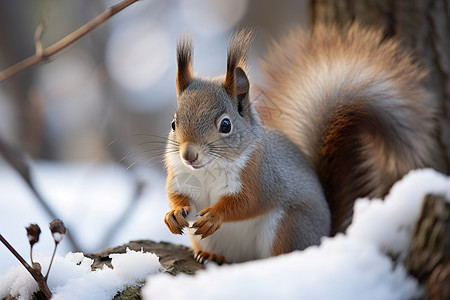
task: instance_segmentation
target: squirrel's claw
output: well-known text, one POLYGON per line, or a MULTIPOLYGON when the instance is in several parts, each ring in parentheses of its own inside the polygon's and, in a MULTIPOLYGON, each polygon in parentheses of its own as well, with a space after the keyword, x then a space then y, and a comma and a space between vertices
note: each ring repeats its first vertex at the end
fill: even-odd
POLYGON ((214 253, 209 253, 205 251, 201 251, 201 250, 196 253, 195 252, 194 258, 196 261, 202 264, 205 264, 209 262, 214 262, 218 264, 218 265, 222 265, 225 261, 224 256, 218 256, 214 253))
POLYGON ((197 228, 199 228, 195 231, 194 235, 201 235, 202 240, 203 239, 212 234, 220 228, 222 223, 222 219, 221 219, 219 214, 215 214, 213 209, 211 208, 206 208, 197 214, 201 216, 199 220, 194 223, 192 227, 197 228))
POLYGON ((185 207, 169 211, 165 216, 164 220, 166 225, 173 234, 182 234, 183 232, 183 228, 188 226, 188 222, 185 219, 185 215, 186 217, 189 213, 189 208, 185 207))

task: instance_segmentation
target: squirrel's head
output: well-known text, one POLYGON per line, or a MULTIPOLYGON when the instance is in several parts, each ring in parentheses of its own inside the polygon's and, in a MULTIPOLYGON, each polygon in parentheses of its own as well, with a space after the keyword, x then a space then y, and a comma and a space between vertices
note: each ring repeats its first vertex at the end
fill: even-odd
POLYGON ((249 146, 252 142, 254 133, 253 127, 258 123, 250 105, 249 96, 250 83, 245 72, 247 53, 252 37, 252 32, 248 30, 242 30, 234 35, 230 40, 228 48, 227 67, 226 75, 220 78, 208 79, 194 77, 192 65, 192 41, 186 38, 179 40, 177 47, 177 59, 178 67, 176 80, 177 92, 177 111, 172 122, 172 130, 170 134, 167 151, 169 161, 177 160, 194 169, 210 166, 213 161, 223 163, 235 161, 249 146))

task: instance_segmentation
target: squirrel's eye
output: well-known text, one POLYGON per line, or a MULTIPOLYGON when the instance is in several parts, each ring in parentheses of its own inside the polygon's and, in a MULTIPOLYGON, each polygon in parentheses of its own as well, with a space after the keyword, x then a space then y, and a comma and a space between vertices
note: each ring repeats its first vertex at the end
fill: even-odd
POLYGON ((173 131, 175 131, 176 126, 175 123, 175 119, 173 119, 171 125, 173 131))
POLYGON ((219 127, 219 132, 225 134, 227 134, 231 132, 231 127, 232 129, 231 121, 227 118, 225 118, 221 120, 219 127))

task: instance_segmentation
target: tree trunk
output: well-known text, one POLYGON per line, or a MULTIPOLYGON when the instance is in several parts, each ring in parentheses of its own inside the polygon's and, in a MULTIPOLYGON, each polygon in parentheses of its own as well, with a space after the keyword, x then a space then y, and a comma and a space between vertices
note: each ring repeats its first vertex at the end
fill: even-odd
POLYGON ((448 174, 450 170, 450 34, 450 0, 368 0, 364 1, 342 0, 329 1, 325 0, 310 0, 310 19, 312 24, 320 22, 330 24, 336 23, 341 26, 350 22, 356 21, 365 26, 371 26, 383 29, 387 37, 395 36, 399 38, 406 48, 413 50, 421 62, 430 72, 426 82, 426 88, 436 95, 438 111, 438 134, 444 160, 446 164, 445 169, 448 174))

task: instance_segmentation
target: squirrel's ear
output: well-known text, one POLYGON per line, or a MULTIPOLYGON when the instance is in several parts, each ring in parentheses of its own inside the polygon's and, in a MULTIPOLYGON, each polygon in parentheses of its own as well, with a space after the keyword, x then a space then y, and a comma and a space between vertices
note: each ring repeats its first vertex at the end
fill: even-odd
POLYGON ((176 81, 177 93, 178 97, 188 86, 192 82, 193 78, 192 57, 193 48, 192 39, 188 37, 184 37, 179 39, 177 45, 177 63, 178 67, 176 81))
MULTIPOLYGON (((248 81, 247 77, 244 72, 246 64, 247 57, 247 53, 253 38, 253 31, 250 29, 243 29, 234 34, 229 41, 227 57, 227 71, 225 76, 225 80, 223 84, 225 89, 230 97, 234 98, 238 95, 238 91, 237 80, 241 80, 240 84, 242 84, 246 81, 247 89, 248 94, 248 81), (237 74, 239 74, 240 78, 236 78, 237 74), (239 67, 240 71, 236 71, 239 67)), ((242 85, 238 88, 242 88, 242 85)))
POLYGON ((237 67, 234 73, 235 73, 235 83, 236 97, 238 101, 238 110, 241 115, 247 115, 247 114, 249 110, 249 96, 248 98, 250 84, 245 72, 242 68, 238 67, 237 67))

